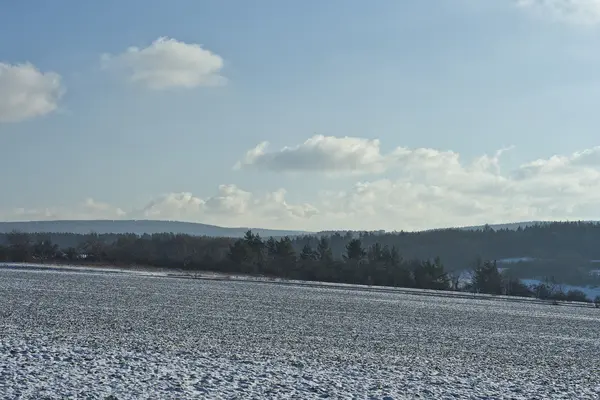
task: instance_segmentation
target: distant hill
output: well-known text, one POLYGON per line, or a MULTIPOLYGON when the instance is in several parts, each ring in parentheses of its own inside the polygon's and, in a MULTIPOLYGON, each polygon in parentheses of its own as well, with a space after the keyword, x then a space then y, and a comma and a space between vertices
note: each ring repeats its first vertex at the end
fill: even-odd
MULTIPOLYGON (((507 229, 508 230, 516 230, 519 228, 525 229, 524 228, 536 225, 541 225, 553 223, 549 221, 525 221, 523 222, 519 222, 499 224, 491 224, 487 225, 492 229, 497 230, 507 229)), ((486 225, 479 225, 477 226, 462 227, 459 229, 470 230, 479 230, 484 229, 486 225)))
MULTIPOLYGON (((197 236, 222 237, 229 237, 233 238, 242 237, 250 229, 264 237, 295 236, 309 234, 320 236, 328 236, 334 234, 357 236, 361 231, 346 231, 342 230, 322 231, 317 233, 305 231, 283 230, 275 230, 258 228, 238 227, 224 227, 199 223, 172 221, 146 220, 57 220, 50 221, 0 222, 0 233, 8 233, 14 230, 29 233, 63 233, 86 234, 93 232, 100 234, 113 234, 134 233, 139 235, 169 232, 197 236)), ((530 221, 501 224, 490 224, 489 227, 494 230, 500 230, 504 229, 515 230, 532 226, 550 224, 550 221, 530 221)), ((482 230, 486 225, 453 228, 461 230, 482 230)), ((372 234, 381 235, 392 232, 380 231, 368 231, 372 234)), ((440 229, 432 229, 436 231, 440 229)))
MULTIPOLYGON (((8 233, 15 230, 27 233, 65 233, 86 234, 93 232, 100 234, 118 234, 127 233, 142 234, 167 233, 185 234, 197 236, 224 237, 242 237, 250 228, 243 227, 231 228, 197 223, 170 221, 144 220, 59 220, 55 221, 0 222, 0 233, 8 233)), ((301 231, 263 229, 251 228, 253 232, 265 237, 274 236, 294 236, 309 233, 301 231)))
MULTIPOLYGON (((533 226, 538 225, 540 226, 552 224, 558 222, 564 222, 562 221, 527 221, 525 222, 519 222, 500 224, 490 224, 488 225, 491 229, 496 230, 516 230, 520 228, 522 229, 533 226)), ((479 230, 484 229, 485 225, 480 225, 478 226, 463 227, 459 229, 470 230, 479 230)), ((598 221, 593 221, 587 220, 585 221, 580 221, 578 222, 591 223, 598 223, 598 221)))
MULTIPOLYGON (((520 228, 523 229, 537 225, 546 225, 561 221, 524 221, 522 222, 518 222, 499 224, 488 224, 489 228, 496 230, 516 230, 520 228)), ((487 225, 477 225, 475 226, 465 226, 455 227, 437 228, 412 231, 404 231, 407 232, 427 232, 454 229, 472 231, 483 230, 487 225)), ((328 230, 326 231, 320 231, 315 235, 320 236, 327 236, 335 234, 339 234, 343 235, 350 234, 355 236, 366 231, 345 230, 328 230)), ((383 235, 399 231, 392 231, 378 230, 376 231, 367 231, 372 234, 379 235, 383 235)), ((596 222, 594 221, 581 221, 584 222, 596 222)))

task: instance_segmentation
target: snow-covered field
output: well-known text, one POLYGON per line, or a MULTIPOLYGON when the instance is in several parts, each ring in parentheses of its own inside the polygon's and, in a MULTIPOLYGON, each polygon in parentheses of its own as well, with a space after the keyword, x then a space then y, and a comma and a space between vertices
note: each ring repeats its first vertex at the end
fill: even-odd
POLYGON ((359 289, 284 285, 261 282, 194 280, 105 271, 100 273, 0 268, 0 397, 8 399, 62 399, 66 398, 169 399, 202 398, 218 399, 273 398, 392 399, 432 398, 442 399, 600 399, 600 310, 589 307, 561 306, 499 300, 427 296, 405 293, 368 291, 359 289))

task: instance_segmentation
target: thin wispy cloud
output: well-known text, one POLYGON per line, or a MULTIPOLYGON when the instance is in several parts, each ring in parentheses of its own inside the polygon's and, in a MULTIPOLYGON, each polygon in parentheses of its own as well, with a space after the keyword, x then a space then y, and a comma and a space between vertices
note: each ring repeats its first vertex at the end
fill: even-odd
POLYGON ((539 15, 552 18, 556 20, 575 24, 586 25, 595 25, 600 24, 600 0, 517 0, 517 5, 522 8, 529 10, 539 15))

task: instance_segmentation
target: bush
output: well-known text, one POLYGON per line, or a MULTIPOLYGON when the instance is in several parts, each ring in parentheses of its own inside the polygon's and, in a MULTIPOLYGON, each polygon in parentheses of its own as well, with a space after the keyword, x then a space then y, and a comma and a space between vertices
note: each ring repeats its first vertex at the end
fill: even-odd
POLYGON ((589 301, 586 295, 583 291, 579 290, 569 290, 566 295, 566 299, 567 301, 580 302, 587 302, 589 301))
POLYGON ((527 297, 531 297, 535 296, 533 289, 521 282, 519 279, 511 277, 512 278, 508 278, 504 284, 505 288, 504 290, 506 295, 515 296, 527 297))
POLYGON ((568 299, 567 294, 562 291, 563 290, 558 290, 558 291, 554 293, 549 297, 552 299, 556 301, 567 301, 568 299))
POLYGON ((542 300, 546 300, 551 299, 551 298, 553 294, 552 290, 545 284, 541 283, 539 284, 532 287, 532 288, 537 298, 542 300))

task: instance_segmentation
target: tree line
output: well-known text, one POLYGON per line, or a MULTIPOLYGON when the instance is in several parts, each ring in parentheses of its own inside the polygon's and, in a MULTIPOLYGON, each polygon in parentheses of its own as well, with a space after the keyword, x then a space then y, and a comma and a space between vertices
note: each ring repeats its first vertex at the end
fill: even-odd
MULTIPOLYGON (((358 238, 366 250, 377 244, 393 248, 406 259, 432 260, 439 256, 444 262, 445 270, 451 272, 472 269, 478 260, 497 260, 499 267, 510 269, 512 275, 518 278, 542 279, 546 277, 553 277, 560 282, 577 286, 600 285, 600 227, 599 223, 579 222, 565 222, 561 223, 544 223, 516 229, 493 229, 489 226, 481 229, 447 229, 417 232, 333 232, 291 237, 292 246, 298 255, 307 243, 314 248, 318 239, 326 236, 334 259, 342 259, 350 240, 358 238), (502 260, 511 258, 523 258, 522 263, 509 265, 502 260)), ((68 233, 31 234, 33 242, 49 239, 61 248, 77 248, 89 240, 91 236, 68 233)), ((199 239, 195 241, 194 248, 213 257, 223 257, 233 239, 216 239, 204 238, 201 245, 199 239)), ((123 236, 118 234, 95 235, 103 242, 112 243, 123 236)), ((146 241, 154 243, 166 240, 164 235, 151 240, 149 235, 142 235, 146 241)), ((7 245, 7 234, 0 234, 0 244, 7 245)), ((177 241, 185 242, 184 238, 177 241)))
MULTIPOLYGON (((6 235, 0 248, 0 261, 17 262, 41 262, 94 263, 126 266, 137 265, 193 271, 208 271, 232 274, 244 274, 287 279, 441 290, 449 290, 504 295, 524 296, 557 301, 590 301, 583 292, 576 290, 565 292, 551 278, 533 287, 525 285, 511 273, 502 273, 494 261, 478 258, 469 270, 470 279, 461 279, 460 272, 447 270, 440 257, 410 258, 401 253, 397 246, 376 242, 365 247, 364 236, 348 237, 342 253, 338 256, 332 248, 332 242, 337 236, 305 236, 293 239, 289 237, 263 239, 249 230, 244 237, 239 239, 200 237, 169 233, 138 236, 134 234, 104 235, 90 234, 80 236, 73 246, 62 247, 52 241, 49 235, 14 232, 6 235), (298 249, 299 242, 304 244, 298 249)), ((596 298, 596 304, 600 306, 600 298, 596 298)))

